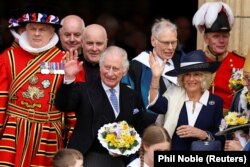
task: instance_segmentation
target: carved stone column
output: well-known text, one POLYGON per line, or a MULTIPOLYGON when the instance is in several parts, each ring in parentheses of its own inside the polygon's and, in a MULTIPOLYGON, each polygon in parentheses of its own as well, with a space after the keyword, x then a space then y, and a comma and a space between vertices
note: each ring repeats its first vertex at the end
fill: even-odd
MULTIPOLYGON (((240 54, 244 56, 246 55, 250 46, 250 10, 249 5, 250 7, 250 1, 248 0, 199 0, 199 8, 203 3, 208 2, 212 2, 221 1, 226 3, 230 6, 233 11, 235 18, 234 26, 233 27, 230 33, 231 33, 229 45, 229 50, 235 50, 240 54)), ((203 35, 199 32, 197 32, 197 49, 203 49, 205 48, 205 44, 203 39, 203 35)))

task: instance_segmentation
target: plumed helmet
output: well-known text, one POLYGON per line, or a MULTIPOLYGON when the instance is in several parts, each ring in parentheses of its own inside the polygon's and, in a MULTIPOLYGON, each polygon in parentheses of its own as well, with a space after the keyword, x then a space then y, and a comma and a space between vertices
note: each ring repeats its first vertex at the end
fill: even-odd
POLYGON ((201 6, 195 14, 192 21, 194 26, 201 32, 205 31, 204 32, 206 33, 211 32, 229 32, 231 29, 233 25, 234 21, 234 17, 233 13, 231 9, 226 3, 220 2, 207 2, 201 6))

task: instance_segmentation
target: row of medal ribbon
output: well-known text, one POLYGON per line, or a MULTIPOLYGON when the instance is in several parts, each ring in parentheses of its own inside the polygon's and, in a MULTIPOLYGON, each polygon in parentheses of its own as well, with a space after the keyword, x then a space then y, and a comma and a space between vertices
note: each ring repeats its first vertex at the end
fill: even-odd
POLYGON ((61 62, 41 62, 40 67, 41 73, 44 74, 64 74, 64 64, 61 62))

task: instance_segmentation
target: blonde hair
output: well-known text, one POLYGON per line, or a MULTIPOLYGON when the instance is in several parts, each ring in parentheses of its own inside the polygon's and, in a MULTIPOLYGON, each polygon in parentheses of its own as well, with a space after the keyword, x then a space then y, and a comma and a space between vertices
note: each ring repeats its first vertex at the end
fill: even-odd
POLYGON ((144 153, 145 151, 143 146, 149 146, 160 143, 166 142, 170 143, 170 147, 171 145, 171 139, 166 129, 161 126, 153 124, 149 126, 144 130, 142 138, 142 144, 140 150, 140 155, 139 155, 141 163, 141 167, 145 166, 144 165, 144 153))
MULTIPOLYGON (((212 82, 213 76, 211 72, 201 71, 198 72, 202 74, 200 79, 201 83, 201 86, 203 93, 206 89, 207 91, 210 87, 212 82)), ((184 88, 183 77, 186 73, 182 74, 181 74, 177 76, 177 80, 180 87, 184 88)))
POLYGON ((55 155, 54 154, 53 161, 53 166, 56 167, 67 167, 75 165, 76 161, 79 160, 84 160, 83 156, 81 152, 75 149, 71 149, 67 148, 68 149, 64 148, 66 149, 59 149, 55 155))

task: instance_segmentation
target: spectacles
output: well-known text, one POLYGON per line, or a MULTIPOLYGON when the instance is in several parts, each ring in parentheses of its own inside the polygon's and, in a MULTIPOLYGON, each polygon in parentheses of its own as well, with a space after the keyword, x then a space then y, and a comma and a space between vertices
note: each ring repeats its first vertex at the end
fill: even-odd
POLYGON ((163 41, 159 40, 155 35, 154 38, 162 44, 166 46, 170 46, 171 44, 172 47, 176 47, 177 45, 177 40, 175 41, 163 41))

